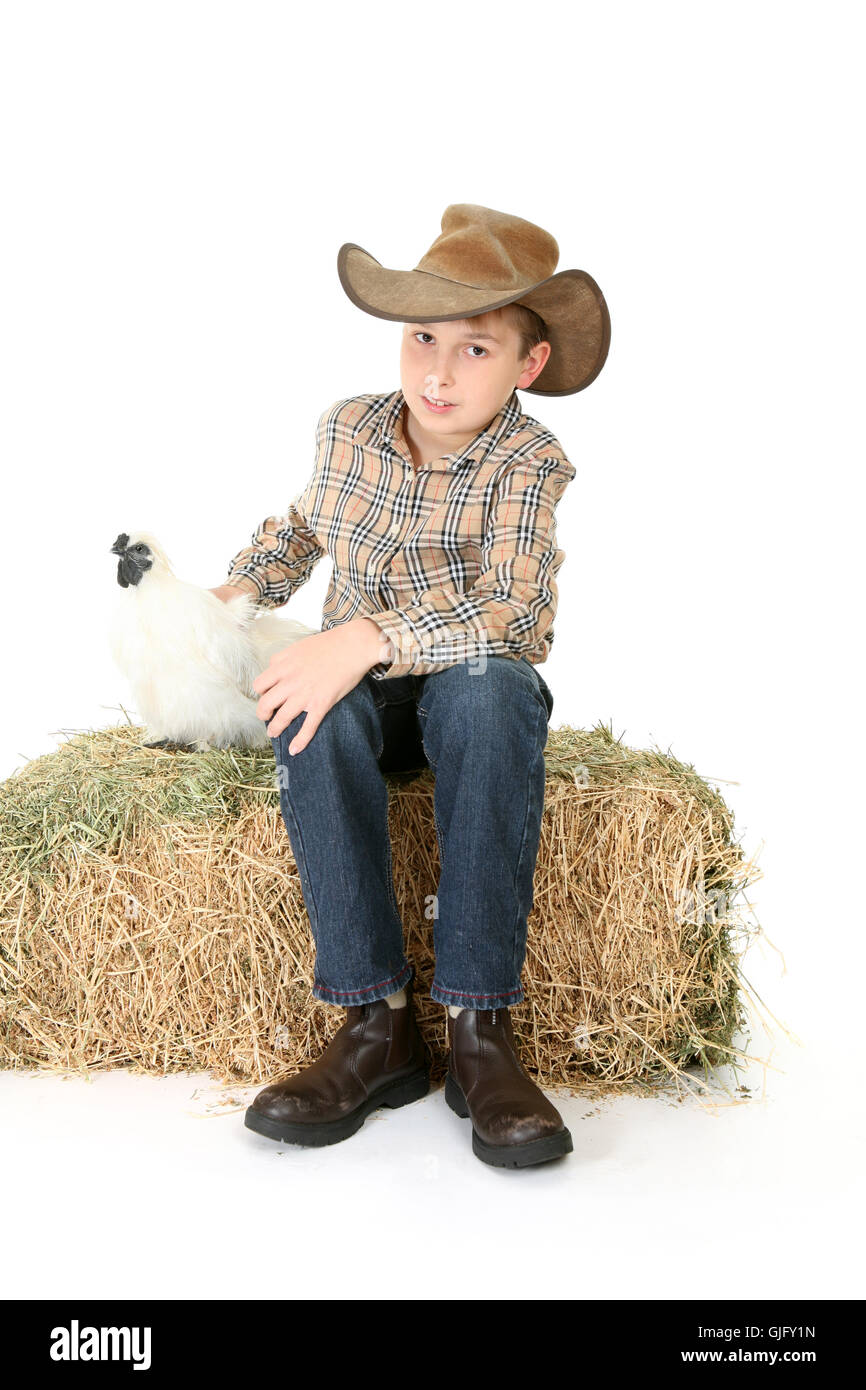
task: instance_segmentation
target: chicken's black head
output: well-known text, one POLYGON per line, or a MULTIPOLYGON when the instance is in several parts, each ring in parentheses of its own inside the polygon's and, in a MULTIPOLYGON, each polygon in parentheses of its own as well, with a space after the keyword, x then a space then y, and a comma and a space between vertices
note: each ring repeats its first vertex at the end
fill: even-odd
POLYGON ((117 583, 124 588, 137 585, 146 571, 152 567, 153 560, 150 548, 143 542, 130 545, 130 536, 126 533, 120 533, 111 548, 111 552, 119 556, 117 575, 117 583))

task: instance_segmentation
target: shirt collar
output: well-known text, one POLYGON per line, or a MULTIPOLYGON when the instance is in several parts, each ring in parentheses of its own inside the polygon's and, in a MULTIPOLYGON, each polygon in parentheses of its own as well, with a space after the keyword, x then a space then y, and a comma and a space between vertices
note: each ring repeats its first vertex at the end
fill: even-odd
MULTIPOLYGON (((515 427, 523 413, 516 391, 512 391, 507 401, 483 430, 461 450, 441 456, 450 472, 474 463, 482 463, 515 427)), ((375 402, 356 425, 352 436, 357 437, 364 428, 370 429, 368 444, 374 447, 392 446, 395 433, 400 427, 400 419, 405 401, 403 390, 399 388, 375 402)))

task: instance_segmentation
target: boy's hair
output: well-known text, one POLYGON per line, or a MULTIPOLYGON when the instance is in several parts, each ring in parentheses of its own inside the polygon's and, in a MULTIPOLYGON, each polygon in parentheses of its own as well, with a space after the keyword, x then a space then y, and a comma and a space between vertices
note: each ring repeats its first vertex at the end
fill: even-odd
POLYGON ((512 303, 499 310, 518 332, 520 340, 517 357, 522 361, 542 341, 547 339, 548 333, 546 323, 540 315, 527 306, 517 303, 512 303))

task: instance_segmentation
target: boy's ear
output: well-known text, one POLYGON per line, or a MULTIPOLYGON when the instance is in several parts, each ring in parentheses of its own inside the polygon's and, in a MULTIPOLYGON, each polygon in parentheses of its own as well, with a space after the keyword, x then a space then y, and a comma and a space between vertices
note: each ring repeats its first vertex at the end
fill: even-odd
POLYGON ((524 361, 528 362, 531 357, 536 359, 534 365, 525 367, 522 372, 517 384, 518 389, 526 389, 541 373, 552 355, 552 347, 548 341, 544 340, 533 348, 524 361))

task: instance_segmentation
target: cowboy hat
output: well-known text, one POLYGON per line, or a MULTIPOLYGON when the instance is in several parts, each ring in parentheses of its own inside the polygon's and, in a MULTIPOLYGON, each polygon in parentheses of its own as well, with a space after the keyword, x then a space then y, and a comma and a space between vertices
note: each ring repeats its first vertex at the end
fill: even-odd
POLYGON ((526 391, 543 395, 567 395, 587 387, 602 370, 610 344, 610 317, 604 297, 594 279, 583 270, 569 269, 554 273, 559 257, 558 243, 546 230, 524 219, 475 204, 456 204, 447 206, 441 220, 442 231, 412 271, 388 269, 356 243, 344 243, 338 253, 337 269, 344 291, 356 306, 375 317, 406 322, 433 322, 472 317, 516 302, 536 311, 545 322, 551 350, 547 363, 526 391))

